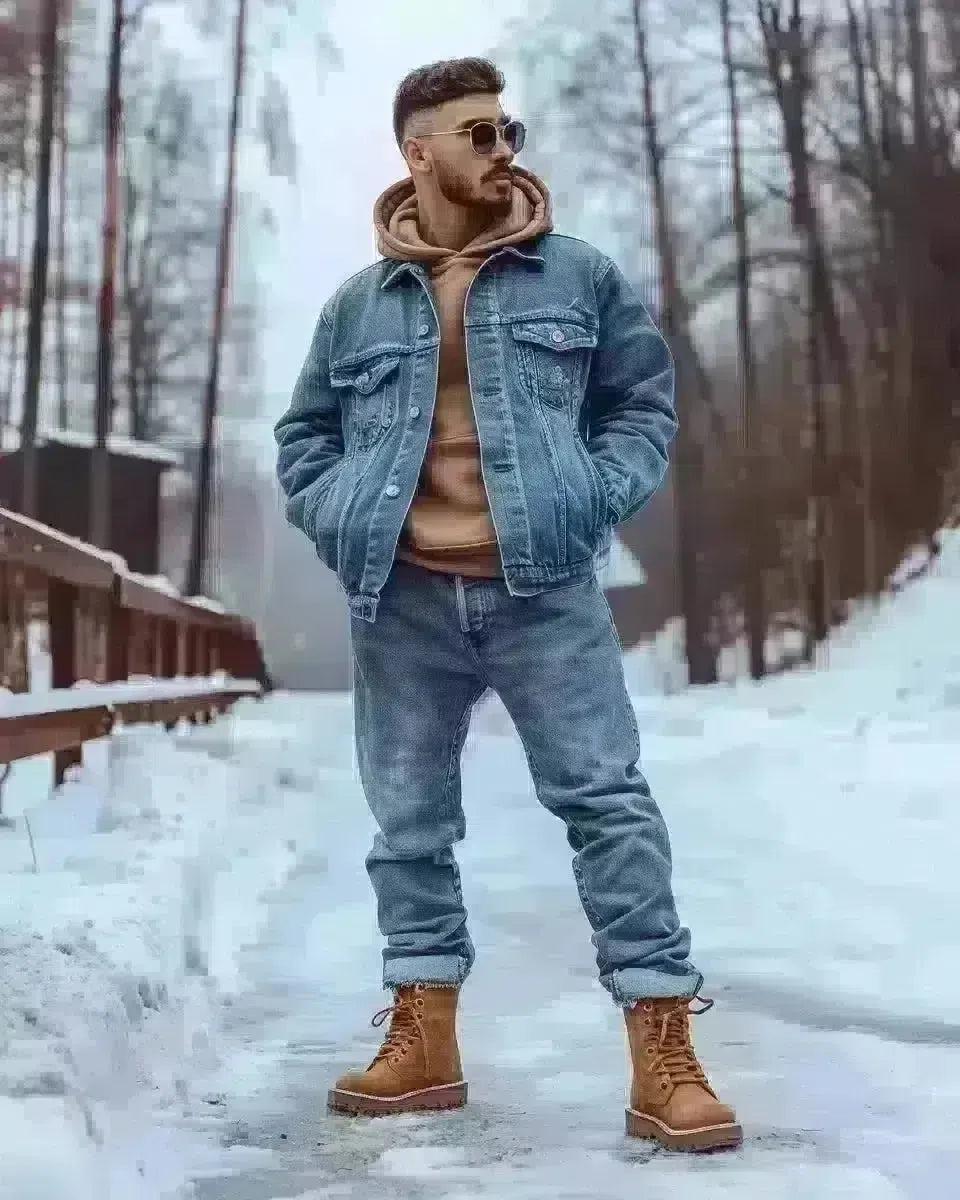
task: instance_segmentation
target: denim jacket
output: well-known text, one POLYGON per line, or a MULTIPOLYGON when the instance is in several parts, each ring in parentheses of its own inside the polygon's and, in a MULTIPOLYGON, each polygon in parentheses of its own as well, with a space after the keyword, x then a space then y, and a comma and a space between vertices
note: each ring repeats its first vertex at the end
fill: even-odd
MULTIPOLYGON (((640 509, 663 480, 669 444, 676 430, 673 360, 665 341, 619 268, 593 247, 577 239, 550 233, 526 244, 495 251, 482 264, 467 293, 464 315, 469 380, 479 439, 482 471, 502 560, 505 584, 513 596, 529 596, 591 576, 610 545, 613 527, 640 509)), ((420 264, 383 259, 347 280, 323 308, 289 408, 275 425, 280 486, 286 497, 286 518, 312 541, 321 560, 336 572, 353 615, 372 622, 418 482, 432 422, 438 366, 439 326, 426 272, 420 264)))

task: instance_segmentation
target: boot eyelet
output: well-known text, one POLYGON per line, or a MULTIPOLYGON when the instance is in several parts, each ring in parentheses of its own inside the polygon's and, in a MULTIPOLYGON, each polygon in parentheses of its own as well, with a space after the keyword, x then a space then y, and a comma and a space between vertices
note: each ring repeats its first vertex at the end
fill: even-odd
POLYGON ((653 1005, 648 1003, 644 1003, 642 1010, 645 1012, 653 1012, 653 1005))
POLYGON ((666 1082, 661 1082, 660 1086, 662 1091, 663 1090, 667 1090, 669 1086, 670 1085, 666 1082))
POLYGON ((654 1047, 650 1046, 652 1047, 647 1047, 646 1052, 649 1056, 653 1056, 656 1052, 654 1047))
POLYGON ((425 1001, 422 996, 418 996, 415 1001, 416 1007, 420 1008, 424 1008, 425 1001))
POLYGON ((649 1026, 653 1024, 652 1018, 648 1018, 644 1020, 644 1025, 649 1026))

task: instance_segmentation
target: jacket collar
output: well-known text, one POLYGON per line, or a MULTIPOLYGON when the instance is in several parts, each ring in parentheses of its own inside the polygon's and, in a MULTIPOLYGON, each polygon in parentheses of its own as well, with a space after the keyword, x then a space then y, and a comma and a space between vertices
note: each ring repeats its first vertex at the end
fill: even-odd
MULTIPOLYGON (((385 290, 403 277, 409 275, 421 280, 427 278, 427 273, 422 263, 409 261, 392 261, 380 286, 381 290, 385 290)), ((532 264, 544 265, 544 255, 538 251, 539 238, 529 243, 503 247, 491 253, 488 260, 507 255, 532 264)), ((386 262, 391 261, 384 259, 380 261, 386 262)))

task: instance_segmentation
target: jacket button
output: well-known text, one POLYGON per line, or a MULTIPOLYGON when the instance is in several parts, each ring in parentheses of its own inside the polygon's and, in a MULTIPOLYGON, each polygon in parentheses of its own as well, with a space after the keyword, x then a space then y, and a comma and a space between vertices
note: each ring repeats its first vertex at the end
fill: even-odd
POLYGON ((424 337, 428 335, 430 331, 429 325, 425 324, 421 324, 418 329, 418 336, 424 337))
POLYGON ((563 331, 559 329, 555 329, 552 334, 552 340, 556 343, 562 343, 565 339, 565 335, 563 331))
POLYGON ((369 381, 370 378, 369 373, 365 372, 357 376, 357 383, 361 386, 365 386, 369 381))
POLYGON ((415 405, 410 407, 409 414, 411 419, 415 419, 420 416, 421 410, 419 406, 415 405))
POLYGON ((394 484, 389 484, 384 490, 386 497, 395 498, 399 495, 399 487, 394 484))

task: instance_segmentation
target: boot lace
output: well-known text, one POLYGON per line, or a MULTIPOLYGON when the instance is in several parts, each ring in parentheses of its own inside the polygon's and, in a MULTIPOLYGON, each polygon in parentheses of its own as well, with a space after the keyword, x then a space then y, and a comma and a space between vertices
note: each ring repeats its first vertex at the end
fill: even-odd
POLYGON ((710 1090, 707 1079, 694 1051, 689 1032, 689 1015, 703 1015, 713 1007, 715 1001, 704 998, 698 998, 702 1007, 695 1009, 690 1008, 692 1001, 684 1000, 661 1011, 660 1031, 656 1043, 657 1066, 673 1085, 684 1083, 695 1084, 710 1090))
POLYGON ((415 1042, 419 1040, 424 1047, 425 1067, 428 1074, 430 1069, 428 1040, 425 1035, 418 1004, 415 998, 397 996, 393 1005, 386 1007, 375 1014, 371 1022, 372 1027, 379 1028, 389 1016, 391 1019, 390 1027, 371 1065, 385 1059, 395 1063, 400 1061, 415 1042))

